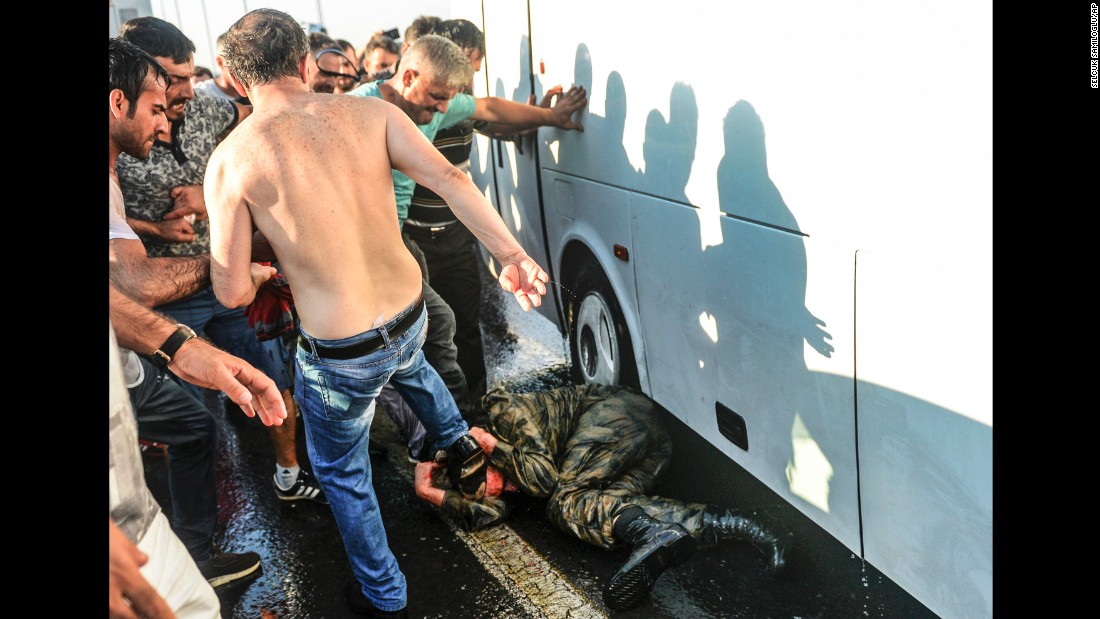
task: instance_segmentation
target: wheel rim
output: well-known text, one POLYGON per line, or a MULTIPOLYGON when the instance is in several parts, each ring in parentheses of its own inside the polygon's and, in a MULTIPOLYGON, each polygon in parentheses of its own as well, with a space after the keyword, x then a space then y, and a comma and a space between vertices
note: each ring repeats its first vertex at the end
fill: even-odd
POLYGON ((617 384, 619 377, 619 349, 612 314, 603 297, 593 291, 582 300, 578 313, 576 332, 579 370, 586 383, 617 384))

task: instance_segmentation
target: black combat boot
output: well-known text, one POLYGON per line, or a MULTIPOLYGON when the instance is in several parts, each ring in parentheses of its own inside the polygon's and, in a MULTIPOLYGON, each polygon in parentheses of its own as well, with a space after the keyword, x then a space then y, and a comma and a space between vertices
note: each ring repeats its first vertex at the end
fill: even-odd
POLYGON ((375 608, 369 599, 364 595, 358 582, 355 578, 352 578, 345 583, 345 590, 346 598, 350 608, 357 614, 373 619, 409 619, 407 607, 396 611, 383 611, 375 608))
POLYGON ((639 507, 631 506, 622 512, 615 524, 615 536, 634 546, 627 560, 612 577, 604 592, 604 600, 608 607, 614 610, 622 610, 638 604, 652 589, 657 579, 666 568, 682 563, 695 551, 696 541, 685 528, 678 524, 663 523, 648 516, 639 507))
POLYGON ((710 545, 721 539, 747 541, 763 554, 768 563, 767 571, 773 576, 778 575, 785 567, 787 554, 792 544, 794 534, 782 530, 774 518, 760 510, 746 510, 722 509, 711 505, 703 512, 703 527, 702 540, 705 545, 710 545))
POLYGON ((477 501, 484 497, 486 488, 486 473, 488 466, 488 458, 476 440, 471 435, 466 434, 446 449, 448 473, 451 481, 455 488, 459 490, 466 499, 477 501))

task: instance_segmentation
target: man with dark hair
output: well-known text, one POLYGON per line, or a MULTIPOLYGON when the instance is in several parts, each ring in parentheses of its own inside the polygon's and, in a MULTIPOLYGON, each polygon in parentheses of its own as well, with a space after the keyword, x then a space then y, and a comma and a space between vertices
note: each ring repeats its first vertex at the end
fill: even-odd
POLYGON ((167 71, 150 55, 134 45, 112 37, 109 41, 109 90, 111 118, 118 118, 122 123, 122 115, 127 120, 139 120, 140 125, 118 125, 119 132, 114 133, 115 125, 111 125, 112 132, 111 141, 134 151, 136 157, 147 157, 156 135, 167 128, 165 91, 171 79, 167 71), (138 111, 142 111, 142 118, 138 118, 138 111))
POLYGON ((330 500, 355 579, 347 591, 350 606, 371 617, 408 617, 406 581, 388 544, 372 482, 367 448, 375 398, 385 382, 392 380, 451 463, 452 480, 464 495, 476 499, 485 493, 485 457, 440 378, 421 354, 427 321, 420 268, 401 240, 390 171, 399 170, 446 197, 456 212, 502 264, 499 282, 527 310, 542 303, 549 275, 525 253, 468 176, 456 172, 400 110, 379 100, 310 93, 305 83, 308 39, 294 17, 273 9, 255 9, 230 27, 223 54, 232 79, 256 106, 252 119, 225 138, 210 160, 205 188, 212 224, 212 282, 219 300, 232 307, 250 304, 255 292, 246 283, 253 227, 268 240, 292 290, 300 322, 294 394, 303 414, 311 460, 330 500))
POLYGON ((364 81, 373 81, 387 77, 391 75, 401 57, 401 46, 388 36, 378 34, 370 38, 364 47, 363 52, 360 56, 360 64, 365 74, 364 81))
POLYGON ((592 384, 521 394, 494 389, 481 400, 473 413, 485 417, 485 428, 474 426, 470 430, 490 458, 485 496, 475 502, 450 489, 445 462, 423 462, 416 466, 415 487, 418 497, 460 519, 468 530, 477 531, 503 521, 511 511, 505 491, 519 491, 532 496, 548 498, 545 515, 556 528, 583 541, 612 551, 627 544, 631 554, 605 587, 604 598, 610 609, 624 609, 640 603, 666 568, 685 562, 698 544, 709 546, 722 539, 747 541, 764 555, 769 573, 776 574, 784 568, 791 540, 763 510, 733 510, 650 495, 670 463, 673 445, 661 423, 659 404, 629 387, 592 384))
MULTIPOLYGON (((129 223, 141 241, 112 242, 118 268, 126 273, 126 280, 146 287, 150 273, 126 266, 138 263, 146 253, 152 257, 197 257, 209 252, 210 242, 203 185, 207 161, 220 140, 251 112, 251 107, 193 90, 188 81, 194 69, 194 43, 173 24, 156 17, 139 17, 123 23, 118 36, 153 55, 173 77, 167 92, 169 130, 158 136, 149 158, 142 160, 120 154, 117 166, 129 223)), ((327 502, 315 478, 298 464, 296 437, 297 422, 286 351, 278 339, 260 341, 242 311, 220 305, 209 284, 195 291, 157 306, 157 310, 168 315, 261 369, 280 386, 290 417, 285 424, 268 429, 277 461, 272 481, 276 495, 283 501, 307 500, 327 502)), ((204 391, 188 384, 182 385, 198 399, 205 402, 204 391)))
MULTIPOLYGON (((217 426, 211 411, 170 378, 169 363, 174 352, 166 344, 151 359, 130 354, 127 365, 133 378, 127 385, 140 439, 168 444, 168 478, 172 507, 171 527, 213 587, 253 574, 261 565, 258 553, 223 553, 216 550, 213 541, 217 520, 216 456, 217 426)), ((126 223, 122 192, 119 188, 115 162, 123 152, 141 161, 148 157, 158 132, 167 130, 165 87, 172 79, 152 56, 124 40, 110 40, 109 193, 109 244, 113 250, 117 245, 136 244, 142 271, 149 274, 152 281, 177 280, 172 286, 182 286, 181 295, 209 283, 209 256, 147 258, 138 238, 126 223), (138 92, 139 76, 146 81, 138 92), (151 73, 154 79, 143 77, 151 73)), ((180 325, 169 341, 183 343, 194 331, 180 325)), ((271 275, 265 269, 252 269, 253 281, 260 283, 271 275)), ((129 280, 112 270, 110 279, 128 284, 129 280)), ((171 294, 159 298, 160 290, 147 291, 158 300, 173 300, 171 294)))
POLYGON ((215 60, 215 64, 218 74, 211 79, 194 85, 195 92, 207 92, 216 96, 241 103, 243 105, 249 105, 248 101, 237 93, 229 81, 225 71, 224 64, 221 58, 221 52, 224 41, 224 32, 217 37, 215 44, 217 53, 215 60))
MULTIPOLYGON (((140 413, 133 410, 133 389, 149 383, 150 364, 136 353, 164 359, 164 370, 205 387, 226 390, 248 416, 259 415, 263 424, 280 424, 287 414, 273 382, 245 362, 180 329, 179 325, 149 310, 109 285, 110 335, 109 490, 109 616, 179 617, 193 619, 219 617, 219 601, 211 586, 209 565, 205 570, 197 565, 194 550, 183 542, 181 534, 204 545, 209 557, 216 505, 213 483, 213 433, 193 439, 210 443, 198 457, 209 456, 210 486, 190 495, 187 488, 173 489, 173 522, 171 526, 146 486, 138 444, 140 413), (211 509, 195 518, 193 507, 183 497, 196 496, 211 509), (208 530, 176 530, 195 524, 208 530)), ((109 230, 123 234, 128 232, 114 166, 121 151, 140 159, 147 157, 158 132, 167 129, 165 89, 172 78, 152 56, 126 41, 109 39, 109 230)), ((253 554, 254 562, 236 568, 254 571, 259 565, 258 555, 253 554)), ((164 427, 172 424, 173 411, 162 410, 164 427)), ((172 458, 192 458, 182 447, 172 458)))

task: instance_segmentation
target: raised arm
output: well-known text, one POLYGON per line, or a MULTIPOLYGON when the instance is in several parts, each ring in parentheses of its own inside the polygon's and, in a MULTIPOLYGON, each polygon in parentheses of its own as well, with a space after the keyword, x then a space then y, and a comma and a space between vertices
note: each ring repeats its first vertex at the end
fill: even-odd
POLYGON ((549 275, 527 255, 496 212, 466 174, 450 163, 416 127, 408 117, 397 106, 387 105, 387 147, 392 167, 404 173, 418 183, 432 190, 445 200, 459 218, 503 266, 498 281, 505 290, 513 293, 524 311, 541 305, 541 298, 545 293, 549 275))
POLYGON ((572 121, 572 115, 587 105, 587 95, 583 86, 574 86, 567 92, 559 96, 557 101, 552 107, 535 106, 496 97, 481 97, 476 99, 474 112, 471 117, 477 120, 514 126, 517 131, 545 126, 551 126, 569 130, 583 130, 583 125, 572 121))

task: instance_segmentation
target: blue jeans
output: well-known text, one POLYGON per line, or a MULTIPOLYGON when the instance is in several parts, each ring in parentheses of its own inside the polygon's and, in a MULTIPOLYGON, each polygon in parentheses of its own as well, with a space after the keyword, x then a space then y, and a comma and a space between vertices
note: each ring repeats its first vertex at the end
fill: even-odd
MULTIPOLYGON (((375 329, 339 340, 319 340, 300 330, 304 342, 297 347, 297 375, 294 384, 294 395, 305 425, 307 448, 315 474, 330 502, 352 570, 365 595, 378 610, 390 611, 405 608, 407 603, 406 581, 388 544, 373 486, 368 448, 369 430, 374 414, 374 400, 389 380, 409 404, 440 449, 448 447, 469 431, 446 386, 435 370, 426 362, 421 349, 426 338, 427 310, 421 310, 421 315, 409 330, 391 339, 385 329, 375 329), (362 357, 346 360, 336 360, 319 357, 312 346, 346 347, 379 335, 383 337, 384 347, 362 357)), ((412 304, 383 327, 390 328, 419 305, 412 304)))
MULTIPOLYGON (((207 287, 182 299, 153 308, 176 321, 187 325, 220 348, 247 361, 273 380, 280 391, 290 388, 289 359, 285 348, 279 338, 258 342, 255 331, 249 324, 243 308, 229 308, 221 304, 216 298, 211 287, 207 287)), ((203 389, 181 380, 176 380, 200 401, 204 401, 203 389)))

